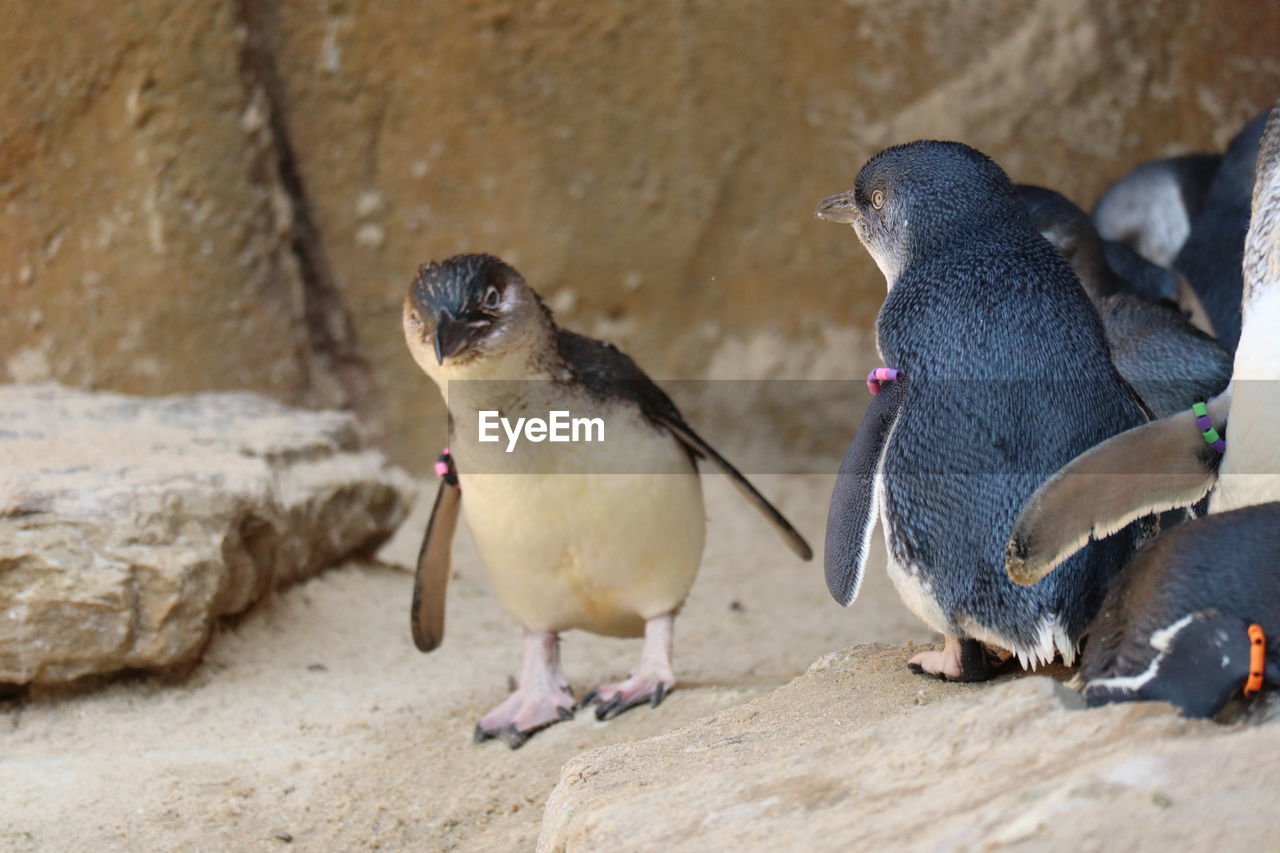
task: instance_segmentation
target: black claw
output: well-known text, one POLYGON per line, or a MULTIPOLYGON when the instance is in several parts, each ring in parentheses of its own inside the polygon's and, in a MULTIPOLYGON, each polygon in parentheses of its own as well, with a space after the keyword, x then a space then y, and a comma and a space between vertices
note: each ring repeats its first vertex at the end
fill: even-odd
POLYGON ((918 674, 924 674, 924 669, 920 664, 914 663, 908 663, 907 666, 909 670, 913 673, 918 674))
POLYGON ((599 700, 598 691, 594 689, 589 692, 578 702, 577 707, 580 708, 584 708, 599 700))
POLYGON ((574 719, 574 712, 572 708, 564 707, 562 706, 557 709, 559 717, 563 721, 574 719))
POLYGON ((481 724, 477 723, 473 735, 473 742, 478 744, 494 737, 494 733, 488 732, 484 730, 481 724))
POLYGON ((498 732, 498 736, 513 750, 517 749, 524 745, 529 739, 533 732, 522 732, 518 730, 513 725, 504 728, 498 732))
POLYGON ((603 721, 611 718, 622 711, 620 694, 616 694, 615 696, 597 706, 595 713, 597 720, 603 721))
POLYGON ((651 707, 657 707, 663 702, 667 694, 667 688, 664 682, 659 682, 655 688, 651 700, 651 707))

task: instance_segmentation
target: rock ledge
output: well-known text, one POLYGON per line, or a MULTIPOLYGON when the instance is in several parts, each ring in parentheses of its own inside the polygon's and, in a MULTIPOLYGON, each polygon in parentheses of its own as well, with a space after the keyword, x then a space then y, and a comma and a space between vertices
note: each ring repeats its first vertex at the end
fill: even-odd
POLYGON ((0 684, 48 684, 127 669, 159 669, 189 662, 199 655, 218 617, 241 612, 271 589, 312 575, 350 555, 373 552, 405 516, 413 483, 377 452, 363 447, 355 420, 348 413, 299 411, 248 393, 221 393, 150 399, 37 385, 0 387, 0 684))

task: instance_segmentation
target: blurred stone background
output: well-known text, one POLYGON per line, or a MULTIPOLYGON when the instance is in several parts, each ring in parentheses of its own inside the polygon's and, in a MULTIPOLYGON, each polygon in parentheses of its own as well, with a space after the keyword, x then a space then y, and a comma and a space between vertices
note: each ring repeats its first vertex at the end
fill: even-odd
POLYGON ((1141 4, 1100 0, 896 0, 740 0, 469 2, 297 0, 4 0, 0 41, 0 382, 47 381, 144 394, 252 388, 293 404, 353 407, 400 462, 424 472, 442 433, 438 395, 407 357, 399 328, 400 300, 419 263, 464 251, 493 251, 518 267, 571 327, 612 338, 659 378, 864 376, 866 335, 883 294, 883 282, 851 233, 812 219, 818 198, 849 187, 861 162, 886 145, 924 136, 959 139, 988 151, 1018 180, 1052 185, 1087 207, 1109 181, 1146 158, 1220 146, 1280 93, 1280 4, 1271 0, 1174 0, 1141 4))

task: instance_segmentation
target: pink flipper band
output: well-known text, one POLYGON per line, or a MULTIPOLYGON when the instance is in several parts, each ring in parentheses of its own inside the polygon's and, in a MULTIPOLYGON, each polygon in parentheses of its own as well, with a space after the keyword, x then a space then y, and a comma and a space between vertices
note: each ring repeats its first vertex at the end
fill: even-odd
POLYGON ((433 466, 436 476, 442 479, 451 486, 460 487, 456 470, 451 454, 450 449, 446 446, 433 466))
POLYGON ((878 393, 882 383, 896 381, 899 375, 899 370, 887 367, 879 367, 874 369, 868 374, 867 381, 867 386, 870 393, 874 395, 878 393))

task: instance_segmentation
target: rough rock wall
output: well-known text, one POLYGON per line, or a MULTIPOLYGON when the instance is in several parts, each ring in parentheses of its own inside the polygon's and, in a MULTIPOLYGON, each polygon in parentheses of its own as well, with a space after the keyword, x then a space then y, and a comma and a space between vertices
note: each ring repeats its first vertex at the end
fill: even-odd
POLYGON ((600 2, 479 0, 465 4, 391 0, 363 5, 319 0, 101 4, 54 0, 24 5, 0 39, 6 85, 0 104, 13 122, 0 139, 0 283, 11 307, 0 318, 0 379, 45 379, 143 392, 248 386, 296 402, 346 403, 382 420, 396 456, 424 468, 424 423, 439 423, 436 395, 405 354, 397 326, 400 299, 418 262, 468 250, 496 251, 518 266, 571 326, 612 336, 658 376, 701 376, 726 346, 762 338, 771 344, 738 374, 802 370, 832 328, 868 328, 884 285, 849 232, 811 219, 817 198, 849 186, 860 162, 882 146, 920 136, 951 137, 985 148, 1021 180, 1049 183, 1087 204, 1109 180, 1144 158, 1222 144, 1245 118, 1272 102, 1280 88, 1280 5, 1249 0, 1192 0, 1155 4, 1003 0, 988 2, 600 2))

